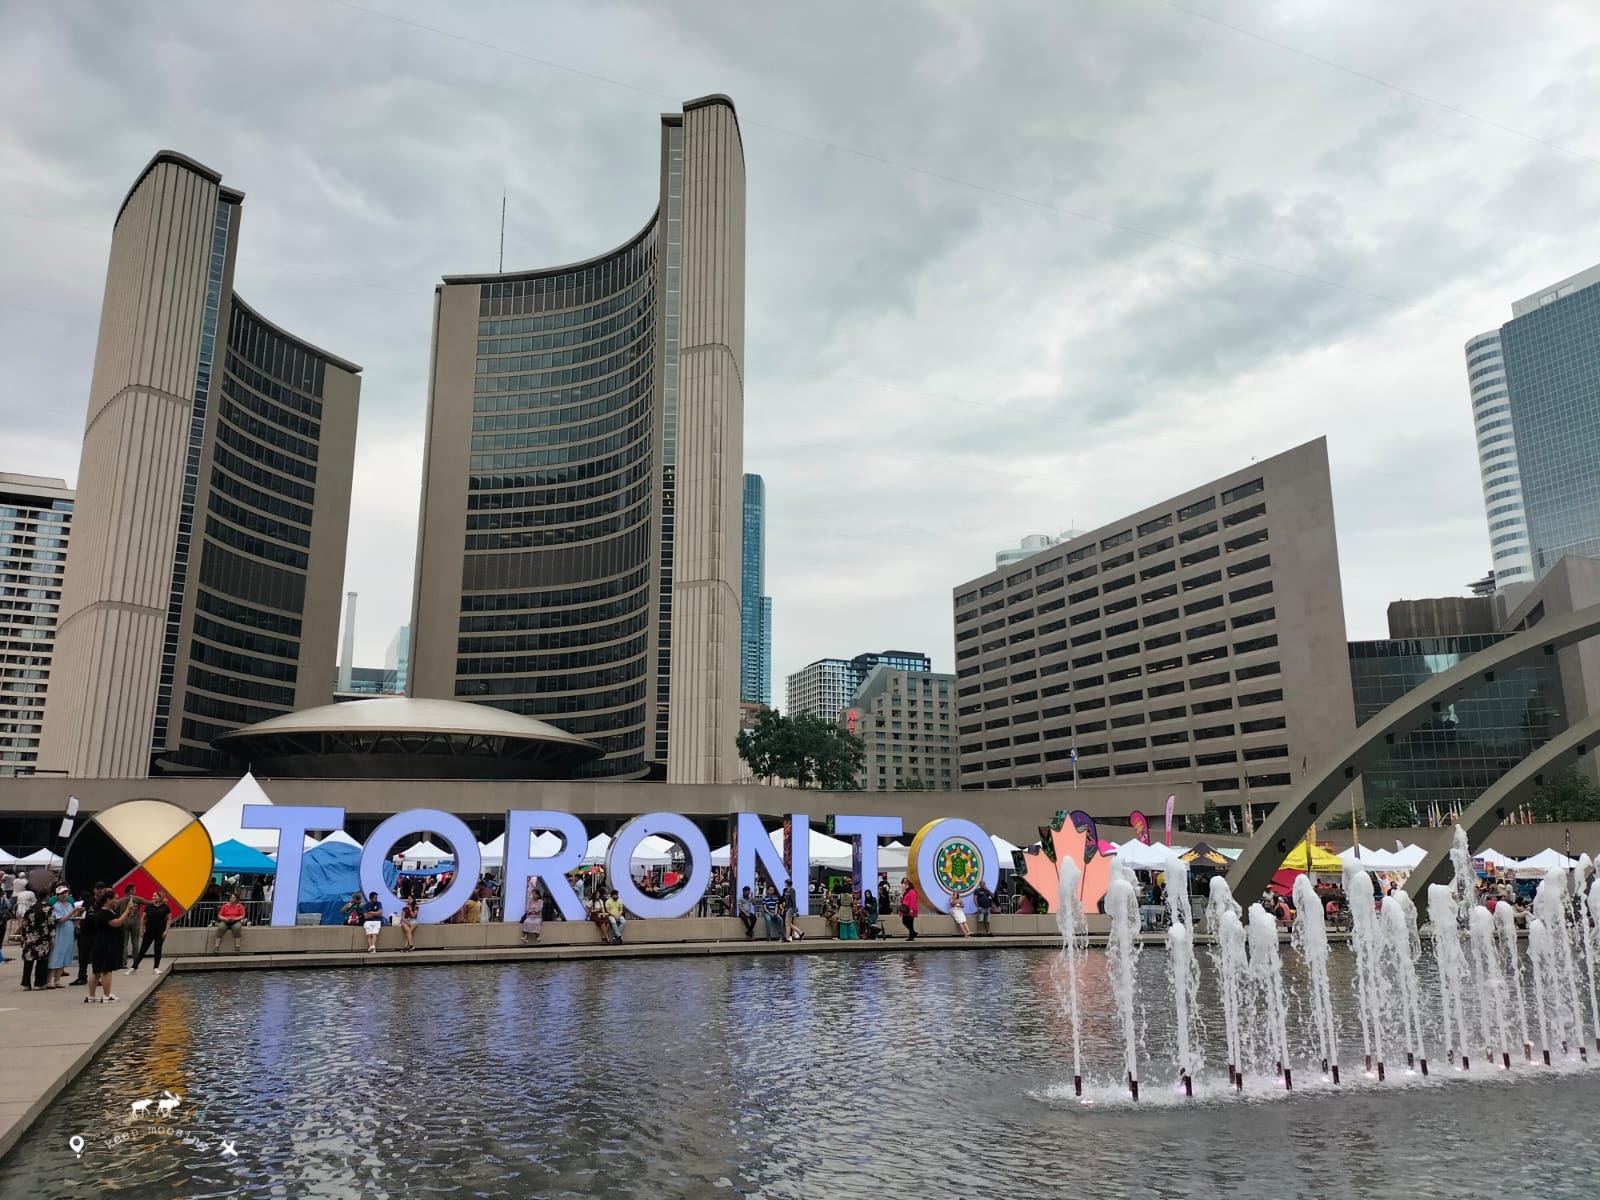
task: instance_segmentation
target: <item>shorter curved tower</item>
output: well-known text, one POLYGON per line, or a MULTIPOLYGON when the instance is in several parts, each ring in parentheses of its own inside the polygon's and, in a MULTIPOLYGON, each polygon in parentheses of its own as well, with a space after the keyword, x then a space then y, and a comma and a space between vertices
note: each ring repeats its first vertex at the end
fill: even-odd
POLYGON ((437 287, 409 678, 411 696, 479 702, 543 720, 601 745, 605 756, 585 768, 588 775, 730 783, 736 776, 740 655, 744 170, 739 131, 731 100, 713 95, 662 116, 660 203, 642 230, 614 250, 565 267, 448 277, 437 287))
POLYGON ((86 777, 144 777, 153 770, 209 770, 230 765, 210 742, 225 731, 331 698, 353 465, 361 369, 272 325, 232 293, 243 193, 222 186, 220 174, 176 152, 162 151, 145 167, 125 199, 114 226, 78 481, 73 544, 64 579, 55 663, 46 704, 38 767, 86 777))

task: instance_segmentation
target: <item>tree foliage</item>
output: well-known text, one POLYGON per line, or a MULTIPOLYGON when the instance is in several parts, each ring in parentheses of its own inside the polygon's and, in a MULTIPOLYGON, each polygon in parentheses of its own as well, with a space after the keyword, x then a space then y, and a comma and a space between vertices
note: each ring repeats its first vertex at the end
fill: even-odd
POLYGON ((758 779, 788 781, 799 787, 838 791, 859 789, 857 776, 865 764, 865 748, 860 739, 840 726, 829 723, 810 713, 789 718, 770 708, 761 712, 755 728, 741 733, 738 740, 739 755, 758 779))
POLYGON ((1397 793, 1386 791, 1376 791, 1365 803, 1361 824, 1367 828, 1410 828, 1418 822, 1412 802, 1397 793))
POLYGON ((1537 792, 1530 803, 1535 818, 1540 821, 1557 822, 1600 821, 1600 789, 1578 766, 1571 766, 1537 792))

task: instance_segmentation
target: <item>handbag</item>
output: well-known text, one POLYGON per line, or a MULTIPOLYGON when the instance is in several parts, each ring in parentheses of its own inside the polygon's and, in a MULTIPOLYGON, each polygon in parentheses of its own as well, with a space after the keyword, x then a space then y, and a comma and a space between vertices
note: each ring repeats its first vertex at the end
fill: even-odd
POLYGON ((911 915, 912 910, 908 902, 902 901, 899 906, 898 911, 900 915, 905 916, 911 915))

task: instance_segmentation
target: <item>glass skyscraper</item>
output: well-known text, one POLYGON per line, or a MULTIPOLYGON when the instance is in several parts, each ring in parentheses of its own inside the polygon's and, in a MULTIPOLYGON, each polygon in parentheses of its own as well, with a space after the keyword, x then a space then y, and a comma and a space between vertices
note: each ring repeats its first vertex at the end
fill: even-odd
POLYGON ((771 598, 765 594, 765 487, 761 475, 745 474, 743 478, 742 564, 741 583, 741 702, 771 706, 771 598))
POLYGON ((1600 266, 1596 266, 1513 303, 1513 318, 1497 331, 1478 335, 1467 342, 1467 359, 1496 584, 1530 582, 1546 573, 1564 554, 1600 557, 1600 266))

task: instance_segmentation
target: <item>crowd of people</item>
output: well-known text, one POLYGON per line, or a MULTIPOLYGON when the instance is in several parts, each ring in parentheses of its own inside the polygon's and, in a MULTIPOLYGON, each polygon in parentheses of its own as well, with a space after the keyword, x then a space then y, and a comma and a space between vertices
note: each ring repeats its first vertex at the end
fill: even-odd
POLYGON ((23 966, 23 990, 58 990, 74 986, 85 986, 84 1003, 118 1002, 113 983, 118 972, 136 973, 148 955, 159 973, 164 940, 172 917, 172 906, 160 891, 147 898, 136 895, 131 884, 120 895, 108 884, 98 883, 85 895, 78 895, 53 872, 42 877, 0 875, 0 952, 13 931, 23 966), (68 981, 65 976, 76 966, 76 978, 68 981))

